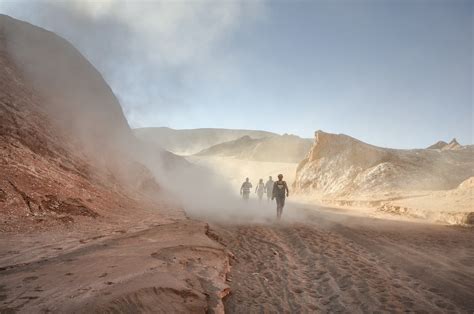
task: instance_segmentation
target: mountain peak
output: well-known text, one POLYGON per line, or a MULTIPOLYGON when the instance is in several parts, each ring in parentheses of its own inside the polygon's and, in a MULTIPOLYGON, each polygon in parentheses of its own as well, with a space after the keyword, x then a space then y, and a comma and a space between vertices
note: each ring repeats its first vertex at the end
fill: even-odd
POLYGON ((444 141, 439 141, 432 145, 426 148, 429 149, 450 150, 456 150, 462 148, 462 147, 456 139, 457 138, 454 138, 448 143, 444 141))
POLYGON ((461 149, 462 147, 454 137, 450 142, 450 143, 443 147, 442 150, 454 150, 461 149))
POLYGON ((448 145, 448 143, 444 141, 439 141, 434 144, 426 148, 429 149, 443 149, 444 147, 448 145))
POLYGON ((460 145, 456 139, 457 138, 453 138, 450 142, 449 145, 460 145))

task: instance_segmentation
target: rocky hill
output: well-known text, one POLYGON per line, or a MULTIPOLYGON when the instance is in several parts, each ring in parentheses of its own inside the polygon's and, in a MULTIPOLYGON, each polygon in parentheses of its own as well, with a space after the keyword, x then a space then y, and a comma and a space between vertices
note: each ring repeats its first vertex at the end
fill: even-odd
POLYGON ((390 149, 370 145, 343 134, 333 134, 317 131, 313 146, 305 159, 298 165, 294 186, 296 191, 302 193, 338 197, 344 196, 351 197, 396 191, 431 190, 437 190, 452 189, 474 174, 474 161, 473 157, 474 149, 470 147, 452 150, 417 149, 409 150, 390 149))
POLYGON ((138 145, 132 134, 124 117, 119 103, 102 77, 88 61, 68 42, 52 33, 23 22, 1 15, 0 20, 0 85, 0 132, 2 177, 0 184, 0 213, 6 221, 1 228, 12 229, 31 228, 60 221, 72 222, 83 217, 99 217, 114 209, 116 215, 125 205, 135 208, 149 206, 153 200, 144 196, 144 191, 150 190, 150 194, 157 194, 159 188, 152 175, 145 167, 125 153, 125 144, 138 145), (138 204, 137 196, 145 202, 142 206, 138 204))
POLYGON ((439 141, 436 143, 428 147, 427 149, 431 149, 448 150, 453 150, 462 149, 463 147, 463 146, 459 144, 455 138, 454 138, 448 143, 444 141, 439 141))
POLYGON ((185 161, 161 149, 143 145, 131 132, 118 101, 98 71, 67 41, 50 32, 0 14, 0 270, 2 278, 2 312, 30 312, 131 311, 194 312, 217 311, 222 308, 221 298, 226 294, 225 275, 228 270, 228 259, 223 247, 209 236, 210 232, 206 225, 186 218, 183 210, 162 200, 161 169, 186 166, 185 161), (35 296, 23 297, 26 290, 35 296), (192 265, 185 269, 181 265, 192 265))
POLYGON ((214 145, 238 139, 243 136, 249 136, 255 139, 277 136, 277 134, 265 131, 251 130, 227 129, 204 128, 196 129, 184 129, 178 130, 165 127, 155 127, 153 128, 139 128, 133 130, 136 136, 143 141, 156 144, 171 152, 182 155, 191 155, 199 152, 214 145))
POLYGON ((298 163, 303 159, 311 147, 312 143, 311 139, 305 139, 292 135, 283 135, 281 136, 275 136, 264 138, 252 138, 249 136, 244 136, 236 140, 230 141, 215 145, 196 154, 198 156, 208 156, 233 157, 238 159, 260 161, 275 162, 298 163))

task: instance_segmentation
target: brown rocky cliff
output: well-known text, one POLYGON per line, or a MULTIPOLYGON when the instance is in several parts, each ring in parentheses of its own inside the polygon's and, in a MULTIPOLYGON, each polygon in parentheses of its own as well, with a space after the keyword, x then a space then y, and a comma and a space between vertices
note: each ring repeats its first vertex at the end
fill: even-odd
MULTIPOLYGON (((126 214, 124 209, 156 208, 160 206, 157 196, 160 190, 152 174, 138 161, 132 158, 126 151, 127 144, 132 152, 139 145, 132 134, 124 117, 120 105, 108 86, 97 71, 68 43, 54 34, 0 14, 0 144, 1 148, 0 157, 1 176, 0 181, 0 217, 3 221, 2 230, 17 230, 79 220, 83 218, 94 219, 105 215, 126 214), (44 83, 38 76, 45 73, 44 83), (53 63, 57 66, 48 69, 53 63)), ((182 211, 177 211, 177 215, 183 216, 182 211)))

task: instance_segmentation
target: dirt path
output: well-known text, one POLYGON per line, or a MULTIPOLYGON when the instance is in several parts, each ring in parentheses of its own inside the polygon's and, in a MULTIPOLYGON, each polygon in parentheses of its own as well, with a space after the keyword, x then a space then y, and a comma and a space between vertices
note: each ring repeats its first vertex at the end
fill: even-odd
POLYGON ((230 277, 231 293, 225 300, 225 307, 228 313, 259 312, 347 312, 398 311, 402 310, 431 312, 473 312, 474 305, 474 229, 466 229, 418 224, 357 217, 350 217, 321 211, 305 215, 304 222, 291 222, 276 224, 259 224, 234 226, 222 225, 214 226, 224 243, 235 256, 230 277))

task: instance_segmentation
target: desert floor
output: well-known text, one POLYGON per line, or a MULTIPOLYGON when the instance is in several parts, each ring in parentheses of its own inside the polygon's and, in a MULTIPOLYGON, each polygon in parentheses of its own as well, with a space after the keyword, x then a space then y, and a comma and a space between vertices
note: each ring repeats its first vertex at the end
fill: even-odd
POLYGON ((49 232, 12 235, 0 234, 0 313, 89 313, 93 312, 108 313, 174 313, 212 311, 222 311, 221 292, 225 293, 228 288, 224 283, 225 275, 228 271, 228 255, 222 245, 212 239, 209 235, 208 224, 188 220, 168 223, 144 223, 137 228, 123 229, 112 228, 93 231, 49 232))
POLYGON ((228 269, 220 262, 225 258, 224 245, 233 255, 227 281, 232 291, 224 300, 225 310, 230 313, 274 312, 366 312, 379 311, 470 312, 474 311, 474 229, 365 217, 344 210, 314 207, 288 202, 281 222, 275 221, 273 204, 259 203, 254 199, 247 203, 243 202, 239 220, 210 222, 211 230, 205 233, 206 224, 191 222, 143 225, 135 230, 110 229, 86 235, 79 233, 60 234, 2 235, 0 239, 0 307, 2 311, 19 312, 43 311, 59 309, 77 312, 104 311, 152 312, 159 307, 164 311, 200 311, 207 306, 210 297, 205 293, 228 269))
POLYGON ((261 312, 370 312, 374 311, 459 312, 471 313, 474 309, 474 228, 456 227, 372 218, 352 214, 348 211, 304 206, 288 203, 285 209, 283 220, 277 223, 273 218, 274 208, 263 204, 260 211, 267 213, 267 218, 255 223, 234 225, 220 224, 213 226, 222 241, 235 256, 229 278, 232 293, 225 299, 225 307, 228 313, 261 312))

